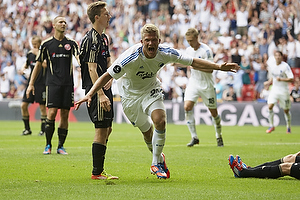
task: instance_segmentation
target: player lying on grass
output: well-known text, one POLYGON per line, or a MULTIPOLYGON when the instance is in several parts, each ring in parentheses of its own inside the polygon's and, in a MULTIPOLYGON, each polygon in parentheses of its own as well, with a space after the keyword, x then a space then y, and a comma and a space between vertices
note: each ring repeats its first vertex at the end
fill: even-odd
POLYGON ((270 178, 274 179, 285 176, 289 176, 293 177, 297 179, 300 179, 300 151, 297 153, 288 155, 280 159, 262 164, 255 167, 251 167, 242 162, 241 158, 240 158, 237 154, 235 159, 233 155, 229 155, 228 161, 229 159, 229 164, 233 172, 235 177, 240 178, 270 178))

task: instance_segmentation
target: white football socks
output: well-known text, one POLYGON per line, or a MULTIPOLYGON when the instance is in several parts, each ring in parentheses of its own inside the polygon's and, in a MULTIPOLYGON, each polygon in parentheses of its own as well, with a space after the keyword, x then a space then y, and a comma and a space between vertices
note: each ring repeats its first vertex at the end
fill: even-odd
POLYGON ((156 164, 161 163, 162 158, 161 154, 165 143, 165 130, 163 131, 159 131, 155 129, 153 133, 152 143, 153 151, 153 156, 152 165, 158 165, 156 164))
POLYGON ((195 120, 193 115, 193 111, 185 111, 185 117, 186 123, 191 134, 191 137, 194 138, 198 138, 196 131, 195 122, 195 120))
POLYGON ((273 123, 274 114, 273 110, 269 110, 269 116, 268 117, 269 121, 269 125, 270 127, 274 127, 274 121, 273 123))
POLYGON ((220 138, 222 136, 222 132, 221 127, 222 129, 221 123, 221 119, 219 115, 218 114, 215 118, 213 117, 212 116, 214 126, 215 128, 216 134, 216 138, 220 138))
POLYGON ((286 122, 287 128, 290 128, 291 126, 291 114, 289 110, 288 114, 284 113, 284 115, 286 122))

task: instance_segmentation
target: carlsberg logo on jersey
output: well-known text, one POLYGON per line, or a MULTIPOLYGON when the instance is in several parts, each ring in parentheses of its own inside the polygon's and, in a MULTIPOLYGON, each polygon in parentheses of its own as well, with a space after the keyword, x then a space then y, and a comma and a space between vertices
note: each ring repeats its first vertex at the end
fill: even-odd
POLYGON ((59 54, 53 53, 52 56, 54 58, 69 58, 70 56, 71 55, 65 54, 59 54))
POLYGON ((138 76, 142 78, 142 79, 151 78, 156 75, 154 74, 156 73, 150 72, 151 73, 143 71, 139 71, 135 74, 138 76))

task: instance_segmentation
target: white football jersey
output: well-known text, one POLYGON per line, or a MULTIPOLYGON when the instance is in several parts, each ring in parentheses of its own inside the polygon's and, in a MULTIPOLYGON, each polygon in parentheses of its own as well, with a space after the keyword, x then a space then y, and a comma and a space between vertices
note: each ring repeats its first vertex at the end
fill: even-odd
MULTIPOLYGON (((187 55, 182 54, 177 50, 161 44, 159 44, 157 54, 155 58, 151 59, 146 58, 142 50, 143 47, 141 43, 140 43, 133 46, 128 49, 118 57, 107 71, 114 79, 118 79, 119 91, 122 98, 132 98, 132 96, 139 96, 143 93, 150 92, 154 89, 160 89, 160 82, 157 78, 157 73, 165 64, 170 63, 180 63, 184 65, 191 65, 194 58, 187 55)), ((153 91, 155 93, 158 91, 153 91)))
MULTIPOLYGON (((214 87, 214 83, 212 73, 208 73, 193 69, 192 67, 191 70, 191 74, 190 81, 194 83, 197 82, 200 87, 204 89, 208 88, 209 87, 214 87)), ((186 50, 186 54, 196 58, 199 58, 213 62, 213 53, 210 47, 207 45, 203 43, 199 43, 201 44, 199 48, 195 51, 190 45, 186 50)))
POLYGON ((277 81, 277 77, 284 78, 294 78, 294 76, 290 67, 287 63, 282 61, 279 65, 277 65, 275 59, 268 62, 267 61, 268 66, 268 70, 270 74, 273 79, 273 82, 272 91, 280 93, 285 92, 289 92, 288 82, 281 81, 277 81))

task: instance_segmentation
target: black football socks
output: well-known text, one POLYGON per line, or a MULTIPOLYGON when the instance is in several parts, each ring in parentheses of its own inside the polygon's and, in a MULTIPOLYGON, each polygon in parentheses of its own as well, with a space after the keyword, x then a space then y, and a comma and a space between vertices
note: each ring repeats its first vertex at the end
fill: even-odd
POLYGON ((58 128, 58 139, 59 137, 58 149, 62 147, 63 147, 63 145, 65 142, 68 132, 68 130, 66 129, 58 128))
POLYGON ((102 144, 97 143, 93 143, 92 145, 92 149, 93 165, 93 169, 92 174, 95 175, 99 175, 101 174, 103 170, 106 150, 106 146, 102 144))
POLYGON ((46 137, 46 141, 47 145, 48 145, 52 146, 51 143, 54 132, 55 126, 55 120, 52 120, 46 119, 45 131, 46 137))

